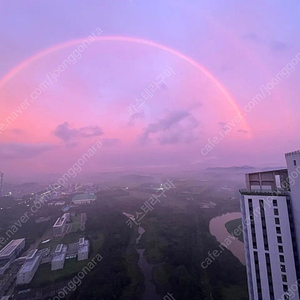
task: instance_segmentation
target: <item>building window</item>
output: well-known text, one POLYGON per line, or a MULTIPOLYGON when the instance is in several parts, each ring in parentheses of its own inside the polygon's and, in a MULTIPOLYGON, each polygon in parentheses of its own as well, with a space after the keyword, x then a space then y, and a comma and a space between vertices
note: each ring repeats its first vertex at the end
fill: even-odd
POLYGON ((281 236, 277 236, 277 241, 278 243, 282 243, 282 237, 281 236))
POLYGON ((282 280, 283 282, 287 282, 287 276, 284 274, 282 274, 282 280))
POLYGON ((278 225, 280 224, 280 222, 279 218, 276 217, 275 220, 275 224, 278 225))
POLYGON ((257 251, 255 251, 253 252, 254 256, 255 266, 256 276, 257 288, 258 298, 261 299, 262 299, 262 295, 261 284, 260 275, 259 266, 258 255, 257 251))
POLYGON ((284 284, 283 287, 284 292, 287 292, 288 290, 288 286, 284 284))
POLYGON ((273 200, 273 206, 277 206, 276 207, 278 206, 277 200, 273 200))
POLYGON ((274 215, 279 215, 278 209, 275 208, 274 211, 274 215))
POLYGON ((294 166, 297 166, 297 164, 296 160, 292 161, 294 162, 294 166))
POLYGON ((268 275, 268 279, 269 291, 270 299, 274 299, 274 293, 273 286, 272 273, 270 259, 270 257, 268 253, 265 254, 265 255, 267 271, 268 275))
POLYGON ((259 200, 260 211, 261 217, 262 229, 263 233, 264 245, 265 250, 267 251, 269 250, 268 243, 268 237, 266 227, 265 212, 264 208, 264 204, 263 200, 259 200))
POLYGON ((251 232, 253 247, 255 250, 257 247, 256 235, 254 221, 253 210, 252 199, 249 199, 248 202, 249 206, 249 210, 251 225, 251 232))
POLYGON ((283 253, 283 246, 279 245, 278 248, 279 252, 282 253, 283 253))
POLYGON ((281 234, 281 231, 280 227, 276 227, 276 232, 277 234, 281 234))
POLYGON ((280 262, 284 263, 285 262, 284 257, 283 255, 279 255, 280 261, 280 262))
POLYGON ((281 271, 282 272, 286 272, 286 270, 285 265, 280 265, 281 271))

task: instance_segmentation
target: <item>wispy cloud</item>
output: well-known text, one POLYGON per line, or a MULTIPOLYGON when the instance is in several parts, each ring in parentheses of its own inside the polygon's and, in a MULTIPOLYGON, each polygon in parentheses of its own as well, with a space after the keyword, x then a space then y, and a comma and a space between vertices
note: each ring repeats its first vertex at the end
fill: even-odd
POLYGON ((152 137, 156 137, 156 139, 161 145, 170 144, 176 144, 184 142, 191 142, 197 139, 197 135, 193 131, 194 128, 198 127, 199 123, 192 115, 190 112, 184 110, 182 111, 176 111, 169 114, 164 118, 158 120, 157 122, 149 124, 138 138, 138 140, 141 144, 145 144, 151 141, 152 137))
POLYGON ((248 134, 249 132, 246 130, 240 129, 239 128, 238 133, 248 134))
POLYGON ((132 115, 131 116, 129 121, 127 125, 130 126, 134 125, 137 119, 138 120, 139 120, 143 119, 145 115, 143 111, 139 112, 138 112, 132 115))
POLYGON ((97 136, 100 136, 104 134, 103 130, 100 127, 96 126, 89 126, 78 128, 70 128, 70 126, 68 122, 64 122, 63 124, 58 125, 54 131, 54 134, 65 142, 67 142, 74 138, 85 138, 97 136))
POLYGON ((0 157, 3 158, 8 159, 29 158, 33 158, 45 152, 52 150, 56 148, 56 146, 52 144, 42 143, 37 144, 21 143, 0 143, 0 157))
POLYGON ((272 41, 270 45, 271 50, 275 52, 278 52, 286 50, 288 48, 288 44, 284 43, 285 42, 276 41, 272 41))

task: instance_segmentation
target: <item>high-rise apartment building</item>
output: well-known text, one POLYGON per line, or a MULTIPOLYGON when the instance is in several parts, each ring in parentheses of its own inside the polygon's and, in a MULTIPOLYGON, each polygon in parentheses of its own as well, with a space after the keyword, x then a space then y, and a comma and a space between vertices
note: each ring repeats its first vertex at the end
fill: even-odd
POLYGON ((299 300, 300 279, 299 274, 299 258, 298 253, 300 238, 300 152, 286 153, 287 169, 276 170, 263 172, 246 174, 246 190, 240 190, 241 196, 242 223, 243 223, 245 250, 249 296, 249 300, 265 300, 292 299, 299 300))
POLYGON ((4 195, 2 195, 3 191, 3 185, 4 173, 0 171, 0 197, 4 195))

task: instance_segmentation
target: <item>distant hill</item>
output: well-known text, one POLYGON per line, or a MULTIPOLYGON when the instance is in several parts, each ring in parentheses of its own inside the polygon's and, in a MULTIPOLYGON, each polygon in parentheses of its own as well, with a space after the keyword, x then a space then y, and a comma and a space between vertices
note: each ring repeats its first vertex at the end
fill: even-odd
POLYGON ((255 170, 258 170, 254 167, 245 165, 246 166, 241 166, 223 167, 210 167, 205 169, 206 172, 232 172, 230 173, 237 172, 255 172, 255 170))
POLYGON ((133 174, 129 175, 126 175, 119 177, 119 181, 120 180, 124 182, 133 183, 142 183, 153 182, 156 180, 153 177, 149 176, 133 174))
POLYGON ((209 173, 244 173, 261 172, 273 170, 285 169, 285 167, 263 167, 265 168, 259 167, 261 168, 245 165, 244 166, 240 166, 224 167, 210 167, 205 169, 204 172, 209 173))

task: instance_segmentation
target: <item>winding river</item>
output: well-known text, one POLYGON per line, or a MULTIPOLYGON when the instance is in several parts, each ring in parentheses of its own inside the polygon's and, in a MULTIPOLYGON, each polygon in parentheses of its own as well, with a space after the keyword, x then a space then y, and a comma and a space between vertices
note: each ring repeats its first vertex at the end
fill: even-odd
MULTIPOLYGON (((141 226, 139 226, 138 229, 139 236, 136 238, 135 249, 136 249, 138 254, 139 254, 138 265, 141 269, 144 275, 144 281, 145 289, 144 294, 142 300, 161 300, 161 297, 156 293, 156 289, 155 285, 152 281, 152 275, 153 269, 155 266, 148 263, 146 258, 144 254, 145 249, 141 249, 137 248, 137 246, 142 236, 145 232, 145 229, 141 226)), ((130 214, 124 213, 123 214, 125 215, 133 220, 134 220, 134 216, 130 214)))
POLYGON ((232 212, 234 213, 229 213, 216 217, 211 220, 209 225, 210 233, 214 236, 215 236, 218 242, 220 243, 224 243, 225 239, 229 238, 231 242, 227 248, 228 249, 238 258, 243 265, 245 265, 245 263, 244 244, 241 242, 236 238, 229 234, 225 226, 225 224, 229 221, 236 219, 241 218, 241 213, 239 212, 232 212))
MULTIPOLYGON (((222 243, 231 236, 231 242, 227 249, 228 249, 239 259, 241 263, 245 265, 244 244, 229 234, 225 226, 228 221, 236 219, 241 218, 241 212, 232 212, 234 213, 229 213, 213 218, 210 222, 209 228, 212 235, 214 235, 219 243, 222 243)), ((145 291, 142 300, 161 300, 161 297, 156 293, 156 289, 155 285, 152 281, 152 273, 155 266, 148 263, 146 258, 144 255, 145 249, 139 249, 137 246, 142 236, 145 232, 145 230, 142 226, 138 226, 138 231, 139 235, 136 239, 135 248, 139 254, 138 265, 141 269, 144 275, 145 291)), ((134 216, 130 214, 125 213, 123 214, 134 220, 134 216)))

